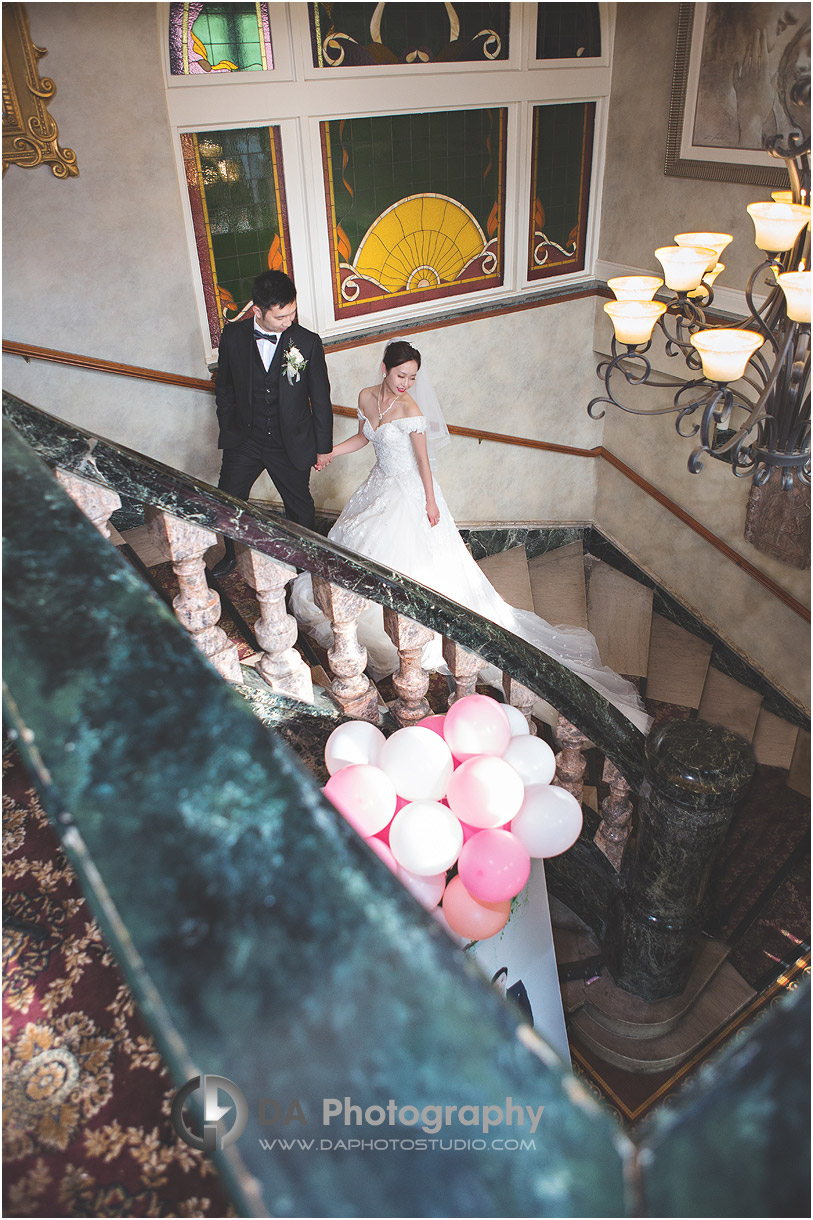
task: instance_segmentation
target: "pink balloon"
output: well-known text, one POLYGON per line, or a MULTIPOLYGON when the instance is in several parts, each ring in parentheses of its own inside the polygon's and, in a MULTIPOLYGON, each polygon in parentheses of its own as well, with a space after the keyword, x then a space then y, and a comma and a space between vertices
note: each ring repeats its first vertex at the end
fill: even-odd
POLYGON ((434 714, 424 718, 418 722, 418 727, 422 727, 427 728, 444 738, 444 730, 445 714, 434 714))
POLYGON ((379 768, 366 763, 343 767, 332 775, 324 789, 324 793, 338 810, 363 837, 370 837, 386 827, 395 813, 396 793, 392 780, 379 768))
POLYGON ((489 938, 501 930, 507 922, 510 914, 510 900, 492 903, 479 902, 468 893, 459 875, 449 882, 444 893, 442 910, 449 927, 458 935, 470 940, 480 940, 489 938))
POLYGON ((426 910, 431 910, 437 907, 443 895, 446 885, 446 871, 428 876, 423 876, 409 872, 398 865, 396 875, 401 882, 426 910))
POLYGON ((528 880, 531 866, 530 854, 522 842, 512 833, 498 829, 487 829, 472 837, 462 848, 458 860, 458 874, 464 886, 474 899, 481 902, 497 902, 509 900, 519 893, 528 880))
POLYGON ((365 840, 369 846, 374 852, 385 864, 389 870, 397 876, 398 865, 388 846, 377 837, 370 837, 365 840))
POLYGON ((474 694, 458 700, 452 704, 445 716, 444 737, 456 759, 465 760, 477 754, 501 755, 508 745, 511 738, 511 728, 508 718, 501 705, 489 696, 474 694))
POLYGON ((578 838, 583 822, 582 808, 577 799, 564 789, 553 785, 532 785, 527 788, 523 805, 511 825, 512 832, 526 847, 532 857, 547 858, 560 854, 568 849, 578 838))
POLYGON ((474 835, 480 832, 484 828, 471 825, 461 819, 459 819, 463 833, 463 840, 464 844, 474 835))
POLYGON ((524 786, 516 771, 502 759, 491 755, 479 755, 467 759, 453 773, 448 783, 447 796, 449 806, 459 819, 474 827, 483 828, 500 826, 511 820, 520 809, 524 796, 524 786))

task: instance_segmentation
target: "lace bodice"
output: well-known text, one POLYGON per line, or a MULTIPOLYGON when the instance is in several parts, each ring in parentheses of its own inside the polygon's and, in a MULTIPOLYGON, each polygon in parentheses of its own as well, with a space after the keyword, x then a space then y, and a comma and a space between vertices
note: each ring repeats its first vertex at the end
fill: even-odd
POLYGON ((368 419, 360 410, 358 419, 363 420, 363 434, 373 446, 376 454, 376 468, 387 477, 419 472, 410 436, 414 432, 426 433, 426 419, 422 416, 404 417, 390 421, 385 421, 375 430, 368 419))

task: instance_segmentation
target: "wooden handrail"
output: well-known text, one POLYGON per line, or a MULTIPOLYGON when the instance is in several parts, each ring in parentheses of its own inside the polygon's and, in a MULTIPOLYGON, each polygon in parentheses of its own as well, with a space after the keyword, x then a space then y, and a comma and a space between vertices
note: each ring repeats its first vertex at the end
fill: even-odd
MULTIPOLYGON (((811 622, 811 611, 747 560, 604 446, 586 449, 528 438, 449 425, 449 433, 479 440, 589 458, 602 458, 763 587, 805 621, 811 622)), ((189 377, 30 345, 3 339, 2 347, 3 353, 98 371, 214 393, 214 381, 189 377)), ((355 409, 334 404, 333 414, 356 419, 355 409)))

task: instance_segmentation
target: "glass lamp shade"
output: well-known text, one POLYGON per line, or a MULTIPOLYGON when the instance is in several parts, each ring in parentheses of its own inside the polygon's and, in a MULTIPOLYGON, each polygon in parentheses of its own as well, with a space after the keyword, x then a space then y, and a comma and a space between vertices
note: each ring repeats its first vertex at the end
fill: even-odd
POLYGON ((628 276, 609 279, 607 285, 619 301, 626 300, 651 301, 656 291, 663 286, 663 280, 657 277, 643 276, 628 276))
POLYGON ((749 360, 753 354, 764 343, 764 337, 751 331, 722 328, 713 330, 703 331, 691 336, 691 343, 698 351, 701 358, 704 376, 709 380, 719 382, 735 381, 742 377, 749 360))
POLYGON ((800 231, 811 220, 811 207, 797 204, 757 202, 747 205, 747 210, 754 223, 755 229, 755 244, 761 250, 776 253, 788 250, 793 246, 800 231))
POLYGON ((611 318, 617 339, 625 344, 632 345, 644 344, 648 342, 658 318, 665 312, 666 306, 659 302, 635 300, 619 300, 614 302, 607 302, 604 306, 604 310, 611 318))
POLYGON ((715 257, 708 265, 707 270, 711 271, 717 263, 722 252, 733 239, 731 234, 711 232, 695 232, 693 233, 684 233, 675 235, 674 240, 677 245, 683 247, 707 247, 715 252, 715 257))
POLYGON ((666 286, 674 291, 685 291, 697 288, 705 271, 717 261, 716 252, 709 247, 677 246, 657 248, 655 255, 663 266, 666 286))
POLYGON ((813 287, 811 280, 813 272, 809 271, 798 271, 780 274, 777 278, 786 298, 787 306, 787 317, 793 321, 811 323, 811 291, 813 287))
MULTIPOLYGON (((703 282, 710 287, 711 287, 716 279, 725 269, 725 264, 717 262, 712 269, 706 271, 703 277, 703 282)), ((701 286, 687 293, 689 297, 701 297, 705 295, 705 289, 701 286)))

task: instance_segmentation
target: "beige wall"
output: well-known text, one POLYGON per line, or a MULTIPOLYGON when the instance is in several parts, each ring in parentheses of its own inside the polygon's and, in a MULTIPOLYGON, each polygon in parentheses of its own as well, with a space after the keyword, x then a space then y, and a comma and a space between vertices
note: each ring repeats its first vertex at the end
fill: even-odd
POLYGON ((616 27, 599 252, 599 259, 661 274, 653 252, 658 247, 672 244, 675 232, 719 230, 734 235, 722 258, 727 270, 720 276, 719 285, 743 291, 757 260, 753 225, 744 208, 754 199, 770 199, 770 188, 757 187, 668 176, 663 173, 679 5, 674 3, 619 3, 616 8, 616 27))

